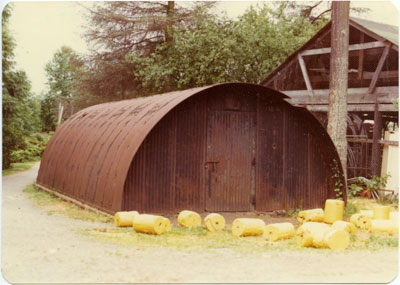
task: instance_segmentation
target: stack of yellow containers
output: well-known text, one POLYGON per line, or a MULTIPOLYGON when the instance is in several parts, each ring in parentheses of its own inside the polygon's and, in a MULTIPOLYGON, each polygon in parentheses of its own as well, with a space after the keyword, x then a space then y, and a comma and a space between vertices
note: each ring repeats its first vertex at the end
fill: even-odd
POLYGON ((306 247, 326 248, 335 249, 345 249, 349 246, 350 238, 348 232, 344 230, 334 228, 325 223, 312 222, 308 222, 300 226, 296 232, 296 242, 299 246, 306 247))
POLYGON ((370 231, 373 233, 386 233, 391 235, 399 233, 398 232, 398 221, 395 219, 390 219, 390 207, 388 206, 374 206, 373 209, 373 218, 371 222, 371 226, 370 231))

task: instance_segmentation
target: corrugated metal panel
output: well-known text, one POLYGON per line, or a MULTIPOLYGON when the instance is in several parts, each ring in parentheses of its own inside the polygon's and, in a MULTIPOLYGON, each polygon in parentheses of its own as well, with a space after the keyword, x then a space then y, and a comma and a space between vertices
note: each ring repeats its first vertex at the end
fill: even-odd
POLYGON ((205 205, 205 173, 204 165, 205 161, 206 141, 206 97, 195 97, 188 100, 178 107, 176 115, 177 119, 176 156, 176 160, 175 164, 176 174, 174 178, 175 186, 175 209, 181 209, 190 208, 195 210, 204 211, 205 205))
POLYGON ((268 100, 260 100, 257 115, 257 129, 258 133, 257 150, 257 159, 256 164, 257 168, 256 177, 257 182, 256 197, 256 210, 263 211, 271 211, 285 208, 285 190, 284 183, 286 148, 285 142, 286 138, 285 125, 286 117, 286 110, 285 105, 278 101, 268 100))
POLYGON ((255 132, 255 112, 227 111, 210 111, 208 115, 208 133, 207 156, 208 169, 207 202, 206 208, 210 211, 249 211, 251 205, 252 169, 253 153, 252 149, 255 132))
POLYGON ((178 209, 189 208, 197 210, 204 210, 204 197, 202 189, 204 161, 205 129, 205 99, 201 98, 192 98, 180 105, 166 116, 160 122, 151 132, 145 140, 134 158, 125 182, 124 195, 124 204, 123 209, 128 210, 134 209, 151 212, 172 212, 178 209))
POLYGON ((285 177, 285 192, 286 196, 285 198, 286 208, 297 209, 301 204, 308 209, 309 201, 310 190, 308 182, 308 129, 307 125, 304 125, 302 119, 295 110, 291 110, 288 114, 288 118, 286 128, 286 159, 285 166, 286 170, 285 177))
POLYGON ((251 196, 256 193, 257 209, 268 209, 269 202, 274 207, 293 207, 303 198, 311 205, 319 202, 333 184, 331 167, 325 165, 323 174, 318 161, 323 160, 326 165, 334 158, 338 159, 336 151, 326 132, 307 110, 292 107, 281 99, 287 96, 264 87, 250 84, 231 83, 99 105, 81 111, 69 119, 56 131, 44 153, 38 177, 38 183, 110 213, 122 209, 134 209, 149 211, 173 211, 188 207, 200 210, 207 208, 226 211, 251 210, 251 196), (278 108, 268 110, 268 103, 256 113, 256 98, 274 98, 276 105, 282 104, 284 113, 278 108), (315 130, 323 155, 313 154, 308 151, 315 145, 309 129, 315 130), (207 161, 218 161, 216 173, 210 173, 204 169, 207 155, 207 161), (207 137, 212 150, 207 153, 207 137), (206 202, 206 196, 210 194, 216 196, 206 202), (284 197, 279 200, 278 188, 284 197), (294 135, 289 135, 289 129, 295 130, 294 135), (314 196, 314 186, 319 192, 314 196), (258 166, 255 174, 254 162, 258 166), (276 201, 268 200, 273 196, 276 201), (253 160, 258 151, 257 160, 253 160), (269 189, 272 183, 274 190, 269 189))

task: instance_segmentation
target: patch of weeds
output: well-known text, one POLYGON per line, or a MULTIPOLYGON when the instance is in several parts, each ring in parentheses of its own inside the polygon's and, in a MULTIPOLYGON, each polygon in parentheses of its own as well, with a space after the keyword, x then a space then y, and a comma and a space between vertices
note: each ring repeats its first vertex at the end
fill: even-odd
POLYGON ((360 230, 355 234, 350 235, 350 244, 349 249, 360 250, 365 250, 363 249, 372 250, 379 250, 385 248, 394 248, 398 247, 398 236, 392 236, 385 234, 372 234, 365 230, 360 230))
POLYGON ((39 188, 32 184, 26 187, 23 192, 27 194, 30 199, 34 201, 36 205, 42 208, 46 211, 48 215, 61 214, 73 219, 95 222, 99 222, 108 223, 113 221, 113 218, 108 216, 81 208, 69 202, 64 201, 53 194, 43 191, 39 188))
POLYGON ((303 211, 303 206, 302 208, 303 200, 301 200, 298 208, 296 209, 290 209, 287 211, 287 215, 294 218, 297 218, 300 211, 303 211))
POLYGON ((350 217, 354 214, 358 212, 359 210, 356 205, 352 204, 354 203, 347 202, 346 206, 344 210, 344 217, 350 217))
POLYGON ((369 239, 365 241, 365 244, 367 248, 372 249, 379 249, 383 247, 398 247, 398 238, 390 236, 384 235, 379 235, 371 234, 369 237, 369 239))

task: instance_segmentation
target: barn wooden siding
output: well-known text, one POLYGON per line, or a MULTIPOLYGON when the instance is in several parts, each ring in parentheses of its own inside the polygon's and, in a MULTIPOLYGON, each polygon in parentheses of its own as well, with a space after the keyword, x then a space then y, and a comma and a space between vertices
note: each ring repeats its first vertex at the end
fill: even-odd
POLYGON ((257 210, 264 211, 293 208, 301 205, 305 207, 321 207, 326 198, 335 198, 332 161, 339 160, 335 149, 327 133, 313 116, 305 109, 292 106, 284 100, 286 95, 258 85, 239 83, 228 83, 218 85, 93 106, 79 112, 66 121, 53 135, 43 155, 37 183, 106 212, 135 209, 144 212, 176 212, 185 208, 201 211, 246 211, 257 210))

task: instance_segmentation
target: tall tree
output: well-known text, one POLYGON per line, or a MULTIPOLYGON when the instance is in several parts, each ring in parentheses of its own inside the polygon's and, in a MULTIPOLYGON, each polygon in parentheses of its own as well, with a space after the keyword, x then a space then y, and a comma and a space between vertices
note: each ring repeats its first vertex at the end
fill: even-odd
POLYGON ((49 87, 49 96, 52 96, 59 104, 59 109, 68 109, 68 112, 65 112, 64 118, 66 118, 73 113, 74 109, 73 100, 75 90, 75 86, 77 79, 79 70, 82 64, 77 55, 70 47, 63 46, 54 54, 52 60, 48 62, 45 68, 47 79, 47 83, 49 87))
POLYGON ((346 137, 347 121, 347 98, 348 76, 348 57, 349 35, 349 1, 332 1, 332 8, 331 51, 330 66, 330 86, 329 99, 328 122, 327 129, 338 151, 341 162, 345 173, 346 173, 347 159, 347 141, 346 137))
POLYGON ((2 137, 3 141, 2 158, 2 168, 7 169, 12 161, 10 156, 11 152, 25 147, 25 142, 24 138, 29 135, 34 131, 37 131, 37 121, 35 116, 39 115, 31 110, 34 104, 30 88, 30 83, 24 71, 16 70, 13 49, 14 51, 15 44, 8 27, 9 21, 11 14, 11 6, 7 5, 3 10, 2 25, 2 137))
MULTIPOLYGON (((96 96, 102 101, 119 100, 143 95, 140 82, 135 76, 137 68, 134 62, 125 60, 128 54, 135 53, 139 56, 144 57, 149 56, 160 44, 173 41, 172 26, 179 24, 190 26, 192 22, 192 15, 193 7, 183 7, 172 1, 148 1, 144 2, 136 1, 128 1, 124 2, 115 1, 98 3, 92 9, 88 9, 88 26, 86 38, 91 47, 91 55, 85 59, 85 69, 79 82, 79 91, 81 98, 90 97, 90 102, 96 96)), ((209 8, 213 6, 215 2, 204 2, 198 1, 193 5, 209 8)))

